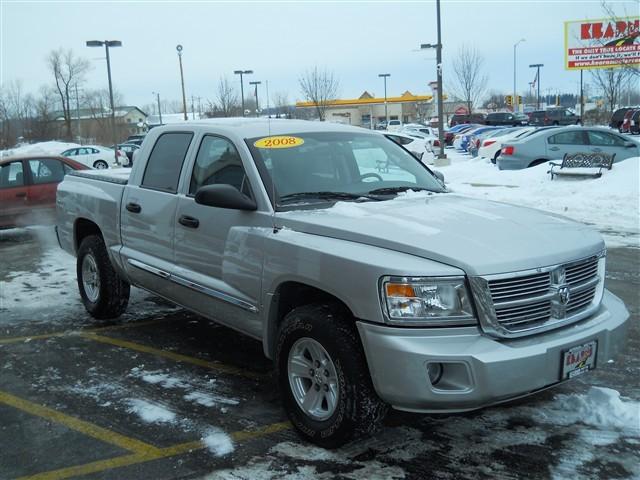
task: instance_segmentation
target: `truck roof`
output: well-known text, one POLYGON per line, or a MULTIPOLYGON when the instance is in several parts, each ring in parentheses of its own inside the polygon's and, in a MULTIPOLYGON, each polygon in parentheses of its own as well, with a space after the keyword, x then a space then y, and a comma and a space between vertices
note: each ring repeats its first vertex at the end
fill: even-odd
POLYGON ((243 138, 252 138, 261 136, 311 132, 351 132, 366 133, 371 131, 363 128, 328 122, 282 119, 254 118, 240 118, 223 118, 189 121, 179 124, 173 124, 154 128, 153 131, 169 131, 197 129, 214 127, 230 131, 243 138))

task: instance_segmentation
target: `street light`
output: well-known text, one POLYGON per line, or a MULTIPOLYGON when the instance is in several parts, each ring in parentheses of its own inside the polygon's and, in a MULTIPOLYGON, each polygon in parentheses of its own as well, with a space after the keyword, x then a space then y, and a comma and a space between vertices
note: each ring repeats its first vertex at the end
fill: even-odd
POLYGON ((186 99, 184 81, 183 71, 182 58, 182 54, 183 46, 179 44, 176 47, 179 60, 180 71, 181 79, 182 92, 183 102, 183 108, 184 120, 186 121, 188 120, 186 99))
POLYGON ((157 102, 159 118, 160 126, 164 125, 163 124, 162 119, 161 109, 160 94, 156 92, 153 92, 151 93, 157 97, 157 102))
POLYGON ((442 66, 442 51, 441 28, 440 0, 436 0, 437 18, 437 45, 427 44, 422 44, 419 48, 424 49, 436 48, 437 66, 437 83, 438 97, 437 101, 438 109, 438 132, 440 148, 440 151, 434 163, 437 166, 442 166, 449 165, 450 161, 447 157, 444 151, 444 133, 443 110, 443 97, 442 66))
POLYGON ((537 90, 536 105, 536 109, 539 110, 540 106, 540 68, 544 66, 543 64, 530 64, 529 67, 532 68, 536 68, 537 70, 536 76, 537 90))
POLYGON ((245 111, 243 87, 243 75, 253 74, 253 70, 235 70, 234 73, 240 75, 241 89, 241 97, 242 115, 244 118, 245 114, 245 111))
POLYGON ((254 85, 255 89, 256 112, 256 117, 260 116, 259 115, 259 111, 258 94, 258 85, 262 84, 261 83, 261 81, 253 81, 248 83, 250 83, 250 85, 254 85))
POLYGON ((114 143, 114 149, 115 165, 119 164, 116 132, 115 127, 115 112, 113 100, 113 93, 111 73, 109 47, 122 47, 122 42, 118 40, 106 40, 102 41, 98 40, 94 40, 90 41, 86 41, 86 47, 105 47, 106 55, 108 78, 111 114, 111 121, 112 139, 114 143))
POLYGON ((386 123, 388 129, 389 116, 388 118, 388 115, 387 94, 387 78, 391 76, 389 73, 384 73, 382 74, 378 74, 378 77, 382 77, 384 80, 384 97, 385 115, 386 123))
POLYGON ((527 40, 523 38, 516 42, 513 47, 514 51, 514 66, 513 73, 514 77, 513 88, 513 98, 514 112, 518 112, 519 110, 518 98, 517 94, 516 85, 516 49, 519 44, 527 40))

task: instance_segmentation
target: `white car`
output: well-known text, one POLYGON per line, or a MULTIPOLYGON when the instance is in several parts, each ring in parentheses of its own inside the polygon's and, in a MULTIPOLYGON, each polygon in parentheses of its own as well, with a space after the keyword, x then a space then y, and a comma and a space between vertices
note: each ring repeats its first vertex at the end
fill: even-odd
POLYGON ((421 160, 426 152, 430 151, 427 143, 424 139, 397 132, 379 132, 384 135, 384 136, 402 146, 408 150, 421 160))
POLYGON ((61 153, 60 156, 68 157, 92 168, 99 169, 116 168, 128 163, 128 159, 125 153, 118 150, 118 165, 115 161, 115 153, 113 149, 100 146, 90 145, 83 146, 69 149, 61 153))
POLYGON ((387 127, 387 131, 396 132, 402 130, 403 126, 402 122, 399 120, 389 120, 387 127))
POLYGON ((439 129, 419 124, 405 124, 402 130, 403 133, 412 132, 419 132, 425 134, 432 135, 438 137, 438 130, 439 129))
MULTIPOLYGON (((399 133, 424 140, 426 144, 426 150, 431 153, 435 153, 436 149, 440 147, 440 143, 439 139, 437 135, 432 133, 426 133, 417 129, 405 128, 399 133)), ((428 132, 427 126, 423 129, 428 132)))
POLYGON ((537 129, 532 126, 530 127, 517 128, 503 134, 490 137, 484 139, 478 150, 478 156, 482 158, 489 158, 494 164, 501 151, 503 144, 512 140, 525 137, 537 129))

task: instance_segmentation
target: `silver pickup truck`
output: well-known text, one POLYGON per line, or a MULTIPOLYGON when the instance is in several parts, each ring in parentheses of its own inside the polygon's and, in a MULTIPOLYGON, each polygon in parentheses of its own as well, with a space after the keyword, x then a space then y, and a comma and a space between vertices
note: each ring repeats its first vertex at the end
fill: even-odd
POLYGON ((375 429, 390 407, 411 412, 459 412, 480 408, 533 393, 602 366, 622 348, 629 315, 623 303, 604 288, 606 251, 600 234, 581 224, 536 210, 462 197, 448 192, 440 178, 399 145, 374 132, 333 124, 287 120, 231 119, 160 127, 149 132, 130 171, 73 172, 60 184, 57 197, 59 243, 76 257, 79 291, 87 311, 96 318, 115 318, 126 310, 131 284, 262 341, 265 355, 274 360, 285 410, 302 436, 324 447, 335 447, 375 429))

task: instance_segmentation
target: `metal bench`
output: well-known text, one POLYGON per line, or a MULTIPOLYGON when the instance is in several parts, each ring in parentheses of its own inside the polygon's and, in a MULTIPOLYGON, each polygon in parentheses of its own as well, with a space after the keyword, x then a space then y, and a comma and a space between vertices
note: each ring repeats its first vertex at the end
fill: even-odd
POLYGON ((565 154, 561 163, 548 162, 551 167, 548 172, 551 176, 552 181, 555 175, 577 176, 588 176, 596 178, 601 178, 603 169, 611 170, 615 157, 615 153, 611 155, 604 153, 576 153, 574 154, 565 154))

